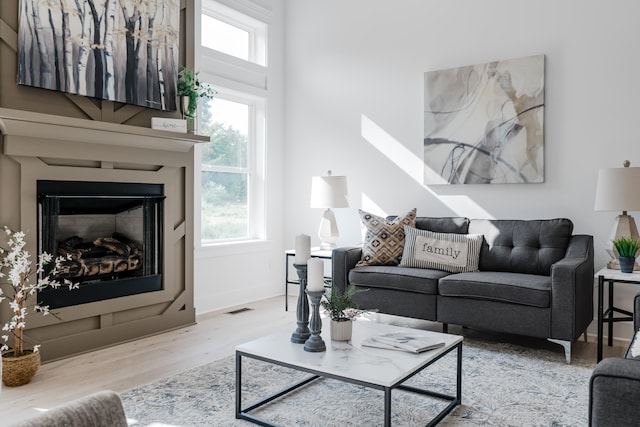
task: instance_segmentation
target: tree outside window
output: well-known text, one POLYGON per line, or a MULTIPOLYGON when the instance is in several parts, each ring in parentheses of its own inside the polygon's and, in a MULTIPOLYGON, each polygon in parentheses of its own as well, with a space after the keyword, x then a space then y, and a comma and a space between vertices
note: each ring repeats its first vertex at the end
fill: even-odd
POLYGON ((219 98, 203 103, 202 114, 201 133, 211 136, 211 142, 202 146, 202 193, 201 238, 206 241, 248 238, 249 234, 249 207, 248 189, 251 172, 249 161, 249 137, 248 133, 249 105, 219 98))

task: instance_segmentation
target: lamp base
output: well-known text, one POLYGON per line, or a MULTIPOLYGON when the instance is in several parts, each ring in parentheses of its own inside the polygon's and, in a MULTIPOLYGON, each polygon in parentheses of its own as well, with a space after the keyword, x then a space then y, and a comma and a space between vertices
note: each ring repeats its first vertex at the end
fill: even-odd
POLYGON ((322 242, 319 247, 322 250, 332 250, 336 248, 337 246, 336 244, 332 243, 326 243, 322 242))
MULTIPOLYGON (((613 241, 621 237, 629 237, 635 240, 640 240, 640 235, 633 216, 628 215, 625 210, 622 214, 617 216, 611 233, 610 238, 605 247, 605 249, 611 258, 607 265, 607 268, 615 270, 620 270, 620 265, 618 259, 619 255, 613 244, 613 241)), ((640 270, 640 266, 637 262, 634 266, 635 271, 640 270)))
POLYGON ((318 232, 318 236, 320 240, 320 248, 323 250, 331 250, 337 247, 336 243, 338 239, 339 235, 336 219, 334 214, 332 210, 328 208, 325 211, 321 220, 318 232))

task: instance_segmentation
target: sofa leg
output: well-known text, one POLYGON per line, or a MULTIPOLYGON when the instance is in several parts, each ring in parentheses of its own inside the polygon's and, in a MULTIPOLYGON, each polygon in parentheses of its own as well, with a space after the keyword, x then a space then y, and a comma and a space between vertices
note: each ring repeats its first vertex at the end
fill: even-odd
POLYGON ((561 340, 549 338, 547 338, 547 340, 553 343, 563 346, 565 354, 566 363, 569 364, 571 363, 571 341, 561 340))
POLYGON ((442 333, 448 333, 448 325, 447 323, 443 323, 442 326, 442 333))
POLYGON ((586 343, 588 342, 587 337, 587 332, 586 329, 583 335, 584 335, 584 342, 586 343))

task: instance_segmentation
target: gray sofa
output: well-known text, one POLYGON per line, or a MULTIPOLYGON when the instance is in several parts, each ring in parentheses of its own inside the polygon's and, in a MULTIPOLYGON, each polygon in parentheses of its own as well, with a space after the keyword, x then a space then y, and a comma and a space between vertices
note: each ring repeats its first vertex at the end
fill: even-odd
MULTIPOLYGON (((589 426, 600 427, 617 427, 636 426, 640 425, 640 412, 637 405, 640 401, 640 357, 632 358, 630 347, 623 358, 607 358, 598 363, 592 374, 590 382, 589 426)), ((640 293, 635 296, 634 307, 634 331, 638 331, 640 327, 640 293)))
POLYGON ((349 283, 369 291, 356 294, 355 301, 361 308, 376 309, 382 313, 441 322, 446 333, 448 324, 455 324, 473 328, 545 338, 562 345, 565 351, 566 361, 570 363, 571 343, 577 340, 593 319, 593 280, 594 274, 593 237, 588 235, 573 235, 573 223, 567 219, 531 220, 471 220, 460 217, 439 218, 417 217, 415 228, 447 233, 482 234, 484 238, 479 261, 479 271, 453 274, 445 271, 395 266, 355 266, 361 257, 361 247, 334 248, 332 256, 333 286, 343 290, 349 283))

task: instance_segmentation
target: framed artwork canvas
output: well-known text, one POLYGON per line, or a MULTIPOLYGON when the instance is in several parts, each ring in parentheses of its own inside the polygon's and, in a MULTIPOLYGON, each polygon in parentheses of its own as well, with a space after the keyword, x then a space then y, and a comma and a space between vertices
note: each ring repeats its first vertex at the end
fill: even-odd
POLYGON ((510 183, 544 183, 544 55, 533 56, 428 72, 424 73, 424 184, 487 184, 510 183))
POLYGON ((178 74, 179 25, 180 0, 64 0, 54 1, 20 0, 19 7, 18 51, 18 84, 36 87, 162 110, 176 111, 176 85, 178 74))

